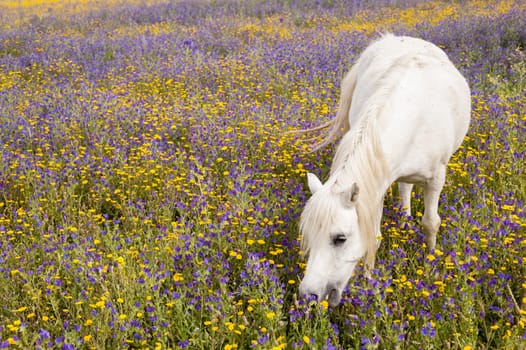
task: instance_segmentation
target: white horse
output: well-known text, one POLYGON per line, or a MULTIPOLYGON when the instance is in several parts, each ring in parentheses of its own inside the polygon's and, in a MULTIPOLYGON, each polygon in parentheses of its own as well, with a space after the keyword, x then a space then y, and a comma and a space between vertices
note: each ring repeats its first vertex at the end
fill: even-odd
POLYGON ((305 275, 298 289, 301 296, 315 296, 320 301, 327 298, 331 306, 339 304, 342 292, 359 261, 364 257, 366 273, 373 268, 379 240, 384 195, 393 182, 397 181, 402 203, 410 216, 410 201, 413 184, 423 184, 425 211, 422 220, 427 247, 433 251, 441 220, 437 212, 439 196, 444 184, 447 162, 462 142, 470 123, 470 90, 467 82, 441 49, 429 42, 415 38, 386 34, 368 47, 342 81, 339 110, 335 118, 322 126, 304 131, 330 129, 327 138, 316 145, 315 149, 325 146, 344 133, 336 151, 328 180, 323 184, 314 174, 308 174, 308 183, 312 196, 307 202, 300 219, 300 230, 302 237, 302 249, 309 254, 305 275))

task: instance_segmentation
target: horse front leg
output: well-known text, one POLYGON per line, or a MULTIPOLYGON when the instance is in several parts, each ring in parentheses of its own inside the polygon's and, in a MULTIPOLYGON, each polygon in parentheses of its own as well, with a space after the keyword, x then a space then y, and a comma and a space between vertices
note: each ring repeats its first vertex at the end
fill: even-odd
POLYGON ((422 223, 425 234, 425 239, 427 246, 430 251, 434 251, 436 244, 436 235, 439 229, 442 220, 438 214, 438 206, 440 194, 445 182, 445 167, 441 167, 441 169, 435 173, 435 176, 424 184, 424 197, 425 211, 422 219, 422 223))
POLYGON ((407 216, 411 216, 411 195, 413 187, 413 184, 401 182, 398 182, 398 188, 399 194, 401 201, 402 206, 404 211, 407 216))

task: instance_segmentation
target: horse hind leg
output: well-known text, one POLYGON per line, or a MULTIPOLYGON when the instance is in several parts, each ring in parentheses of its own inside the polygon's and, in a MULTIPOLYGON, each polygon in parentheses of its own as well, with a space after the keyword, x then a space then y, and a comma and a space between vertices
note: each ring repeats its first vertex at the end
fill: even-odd
POLYGON ((411 195, 413 187, 413 184, 401 182, 398 182, 398 188, 399 194, 401 201, 402 207, 405 212, 406 216, 411 216, 411 195))
POLYGON ((438 214, 438 205, 440 194, 445 182, 445 167, 443 167, 435 173, 435 176, 424 184, 424 197, 425 211, 422 219, 422 223, 425 234, 425 241, 429 250, 434 250, 436 243, 436 235, 439 229, 442 220, 438 214))

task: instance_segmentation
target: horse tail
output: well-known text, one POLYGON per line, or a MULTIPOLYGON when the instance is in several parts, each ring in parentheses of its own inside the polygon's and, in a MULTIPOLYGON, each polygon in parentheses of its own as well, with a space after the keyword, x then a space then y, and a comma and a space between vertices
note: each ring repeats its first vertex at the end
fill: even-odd
POLYGON ((337 113, 334 118, 323 124, 312 128, 300 130, 295 132, 303 134, 322 131, 323 130, 329 129, 327 136, 317 143, 314 144, 309 152, 314 152, 325 147, 350 129, 349 117, 349 112, 356 83, 357 77, 357 69, 355 64, 341 81, 341 88, 339 105, 337 113))

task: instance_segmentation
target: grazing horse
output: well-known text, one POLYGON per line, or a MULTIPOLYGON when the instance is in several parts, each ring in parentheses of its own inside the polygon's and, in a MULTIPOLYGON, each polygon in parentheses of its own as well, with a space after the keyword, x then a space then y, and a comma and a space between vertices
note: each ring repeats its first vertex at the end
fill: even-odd
POLYGON ((301 296, 316 296, 318 301, 328 298, 329 305, 339 305, 342 292, 359 261, 364 258, 366 274, 373 268, 379 241, 384 195, 393 182, 397 181, 402 204, 410 216, 410 200, 413 183, 423 185, 425 210, 422 220, 427 247, 431 250, 435 249, 436 236, 441 220, 437 212, 439 197, 445 181, 446 167, 451 156, 462 143, 470 124, 470 90, 467 82, 441 49, 429 42, 416 38, 386 34, 366 48, 342 81, 339 109, 335 118, 316 128, 301 131, 308 132, 328 129, 328 136, 313 148, 318 149, 330 143, 343 134, 335 153, 328 180, 323 184, 314 174, 308 174, 308 185, 312 195, 306 204, 300 219, 300 231, 302 238, 302 249, 309 254, 305 275, 298 289, 301 296))

